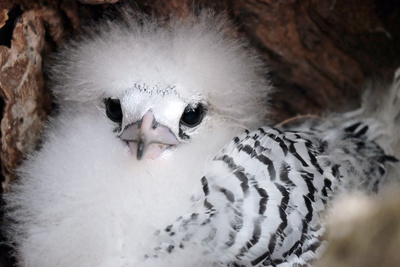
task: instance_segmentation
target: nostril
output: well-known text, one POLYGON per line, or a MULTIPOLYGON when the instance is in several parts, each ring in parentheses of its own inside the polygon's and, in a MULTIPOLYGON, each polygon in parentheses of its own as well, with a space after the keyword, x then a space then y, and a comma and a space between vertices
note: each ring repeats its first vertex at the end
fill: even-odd
POLYGON ((153 128, 151 129, 156 129, 158 126, 159 124, 154 118, 151 126, 153 128))

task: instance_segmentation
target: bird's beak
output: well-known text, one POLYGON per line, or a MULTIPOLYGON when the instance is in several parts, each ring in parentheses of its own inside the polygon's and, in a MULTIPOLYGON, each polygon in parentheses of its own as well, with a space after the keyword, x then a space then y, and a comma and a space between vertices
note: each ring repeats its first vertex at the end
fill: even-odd
POLYGON ((141 120, 128 125, 124 128, 119 137, 127 143, 130 149, 132 154, 135 154, 138 160, 141 160, 146 153, 146 158, 154 159, 160 156, 165 151, 179 144, 179 142, 175 136, 169 128, 160 124, 155 120, 154 116, 151 111, 148 111, 141 120))

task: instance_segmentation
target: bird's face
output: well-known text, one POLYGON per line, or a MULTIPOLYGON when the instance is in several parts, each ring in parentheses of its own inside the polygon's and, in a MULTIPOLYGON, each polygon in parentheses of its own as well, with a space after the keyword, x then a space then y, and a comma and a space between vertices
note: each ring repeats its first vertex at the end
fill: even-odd
POLYGON ((154 159, 196 148, 208 156, 219 148, 240 129, 256 127, 264 122, 268 114, 265 100, 271 87, 264 76, 263 65, 245 45, 233 38, 235 34, 226 28, 225 20, 217 21, 208 15, 186 21, 170 20, 162 24, 154 23, 104 24, 90 35, 77 42, 72 42, 56 56, 57 62, 51 70, 53 92, 66 114, 79 116, 91 110, 97 115, 108 118, 113 124, 116 135, 137 159, 154 159), (214 22, 216 27, 208 27, 214 22))
POLYGON ((116 124, 116 128, 115 132, 122 142, 126 144, 130 151, 139 160, 144 159, 155 159, 161 156, 168 156, 175 149, 179 146, 189 141, 192 135, 201 125, 204 120, 207 109, 204 101, 197 95, 190 98, 186 98, 180 95, 174 86, 160 87, 156 85, 144 84, 134 84, 133 88, 129 89, 121 97, 111 97, 104 100, 105 108, 107 117, 116 124))

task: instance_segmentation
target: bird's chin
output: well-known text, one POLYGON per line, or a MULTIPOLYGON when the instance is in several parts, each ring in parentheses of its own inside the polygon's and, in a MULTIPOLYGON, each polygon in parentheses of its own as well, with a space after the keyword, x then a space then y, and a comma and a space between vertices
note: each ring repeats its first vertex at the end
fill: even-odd
MULTIPOLYGON (((142 157, 142 159, 148 159, 153 160, 162 157, 166 156, 177 147, 175 146, 177 145, 158 143, 149 143, 151 144, 147 144, 144 153, 142 157)), ((129 148, 131 154, 136 157, 138 148, 138 142, 134 141, 128 141, 126 142, 129 148)))

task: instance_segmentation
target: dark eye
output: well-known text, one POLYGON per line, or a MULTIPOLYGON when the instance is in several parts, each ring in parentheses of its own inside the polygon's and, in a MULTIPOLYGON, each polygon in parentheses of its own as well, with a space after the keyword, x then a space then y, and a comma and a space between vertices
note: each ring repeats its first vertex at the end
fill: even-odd
POLYGON ((122 121, 123 116, 121 107, 120 102, 118 99, 113 99, 109 98, 105 100, 106 114, 110 120, 114 121, 115 122, 121 123, 122 121))
POLYGON ((204 116, 205 110, 203 106, 204 105, 199 104, 195 107, 188 105, 182 115, 180 121, 183 125, 190 127, 194 127, 201 123, 202 120, 204 116))

